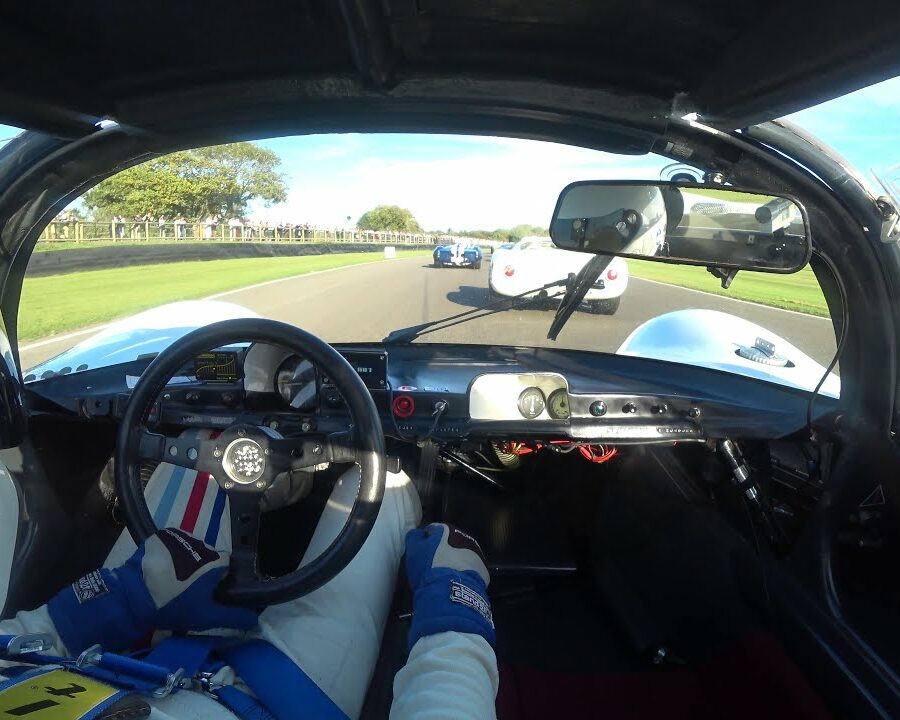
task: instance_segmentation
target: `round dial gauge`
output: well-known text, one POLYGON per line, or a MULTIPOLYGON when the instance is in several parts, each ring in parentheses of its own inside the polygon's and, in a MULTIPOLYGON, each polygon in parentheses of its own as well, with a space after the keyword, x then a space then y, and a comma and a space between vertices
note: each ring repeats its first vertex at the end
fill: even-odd
POLYGON ((309 410, 314 406, 317 392, 315 367, 307 360, 295 356, 285 361, 278 370, 276 376, 276 387, 284 402, 294 409, 301 410, 309 410))
POLYGON ((524 390, 520 395, 518 399, 518 408, 522 416, 528 419, 533 419, 539 416, 544 410, 546 406, 545 398, 543 393, 539 388, 529 387, 524 390))
POLYGON ((548 413, 552 419, 569 419, 569 399, 567 390, 564 388, 559 388, 551 393, 547 401, 548 413))

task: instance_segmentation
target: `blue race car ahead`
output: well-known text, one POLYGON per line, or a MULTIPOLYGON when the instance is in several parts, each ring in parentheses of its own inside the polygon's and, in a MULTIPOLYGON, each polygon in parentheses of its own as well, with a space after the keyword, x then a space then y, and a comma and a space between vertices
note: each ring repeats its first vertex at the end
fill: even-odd
POLYGON ((477 270, 481 268, 483 256, 482 250, 477 246, 465 243, 456 243, 436 247, 433 253, 433 263, 434 267, 466 267, 477 270))

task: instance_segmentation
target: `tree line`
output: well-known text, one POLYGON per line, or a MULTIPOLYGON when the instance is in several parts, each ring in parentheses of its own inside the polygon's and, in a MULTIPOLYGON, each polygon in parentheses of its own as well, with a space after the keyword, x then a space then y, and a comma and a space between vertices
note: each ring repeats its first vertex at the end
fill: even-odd
MULTIPOLYGON (((248 141, 177 152, 160 156, 120 172, 104 180, 85 194, 82 199, 85 208, 98 221, 139 218, 145 220, 185 218, 194 219, 216 218, 222 221, 237 219, 244 221, 251 201, 261 201, 265 207, 286 201, 288 188, 279 155, 248 141)), ((406 233, 424 233, 423 228, 409 209, 393 205, 380 205, 360 215, 356 225, 357 229, 406 233)), ((547 235, 546 228, 530 225, 518 225, 511 228, 488 230, 446 230, 451 234, 505 242, 530 235, 547 235)), ((432 234, 444 234, 444 230, 433 230, 432 234)))

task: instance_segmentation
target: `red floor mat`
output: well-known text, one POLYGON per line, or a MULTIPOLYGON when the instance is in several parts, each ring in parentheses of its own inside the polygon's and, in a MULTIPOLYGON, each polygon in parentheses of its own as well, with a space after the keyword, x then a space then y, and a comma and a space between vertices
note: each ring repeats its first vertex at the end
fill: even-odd
POLYGON ((757 720, 826 720, 831 717, 798 668, 771 636, 752 635, 703 665, 631 674, 567 674, 551 673, 520 666, 501 666, 497 708, 499 720, 542 720, 546 718, 578 718, 584 720, 664 719, 757 720))

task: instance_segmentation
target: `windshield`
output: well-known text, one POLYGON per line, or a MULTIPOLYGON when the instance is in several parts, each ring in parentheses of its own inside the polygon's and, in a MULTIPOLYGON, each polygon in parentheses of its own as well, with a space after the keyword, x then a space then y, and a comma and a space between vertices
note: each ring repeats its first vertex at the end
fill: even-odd
MULTIPOLYGON (((835 350, 835 338, 822 291, 809 267, 792 276, 740 272, 727 290, 706 269, 615 258, 594 282, 555 342, 546 336, 568 278, 576 276, 592 256, 554 247, 547 229, 560 190, 573 181, 603 178, 657 179, 671 173, 672 161, 657 156, 628 157, 550 143, 498 138, 385 134, 305 136, 182 151, 125 171, 99 184, 58 216, 45 230, 28 267, 19 319, 21 354, 28 381, 116 364, 155 353, 195 327, 228 317, 259 316, 290 322, 335 343, 382 341, 391 331, 490 306, 503 311, 431 332, 414 342, 543 346, 640 356, 709 367, 809 389, 820 379, 835 350)), ((837 377, 824 390, 837 395, 837 377)))

